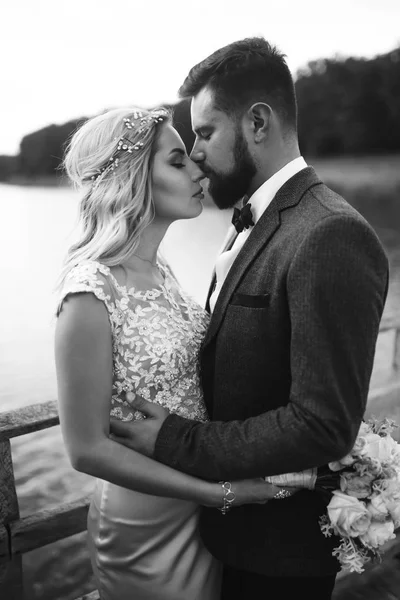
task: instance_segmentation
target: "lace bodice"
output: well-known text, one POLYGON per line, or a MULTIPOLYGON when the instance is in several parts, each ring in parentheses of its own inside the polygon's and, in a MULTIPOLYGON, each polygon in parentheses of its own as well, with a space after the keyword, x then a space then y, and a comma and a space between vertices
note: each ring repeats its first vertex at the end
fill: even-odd
POLYGON ((158 264, 165 282, 158 288, 142 291, 120 285, 108 267, 96 261, 85 261, 71 270, 65 281, 60 302, 70 293, 87 292, 92 293, 106 305, 112 333, 113 353, 113 389, 111 403, 111 416, 123 420, 139 419, 142 415, 131 408, 125 399, 126 392, 130 391, 150 401, 155 402, 184 417, 202 421, 208 418, 202 396, 199 378, 199 351, 209 320, 208 314, 180 288, 167 266, 158 264))

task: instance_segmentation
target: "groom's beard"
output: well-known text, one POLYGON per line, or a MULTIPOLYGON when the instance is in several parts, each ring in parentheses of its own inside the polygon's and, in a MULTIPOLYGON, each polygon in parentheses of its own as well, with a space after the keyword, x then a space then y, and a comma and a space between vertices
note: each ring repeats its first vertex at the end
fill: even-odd
POLYGON ((214 202, 218 208, 223 209, 232 208, 246 193, 256 172, 256 167, 248 149, 248 147, 241 131, 237 131, 234 149, 234 164, 230 173, 226 174, 217 173, 210 170, 206 171, 206 176, 209 180, 209 185, 208 190, 214 202))

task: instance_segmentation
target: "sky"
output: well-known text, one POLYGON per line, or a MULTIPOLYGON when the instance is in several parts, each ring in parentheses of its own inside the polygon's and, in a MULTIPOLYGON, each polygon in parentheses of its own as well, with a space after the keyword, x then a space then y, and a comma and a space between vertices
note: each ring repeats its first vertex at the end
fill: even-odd
POLYGON ((368 58, 387 52, 400 45, 400 0, 229 0, 146 0, 9 0, 0 7, 0 51, 2 56, 0 106, 0 154, 17 154, 22 136, 52 123, 60 124, 77 117, 94 115, 108 108, 125 105, 152 106, 177 100, 177 90, 192 66, 220 47, 245 37, 261 35, 276 45, 284 52, 293 75, 310 61, 324 57, 362 56, 368 58))

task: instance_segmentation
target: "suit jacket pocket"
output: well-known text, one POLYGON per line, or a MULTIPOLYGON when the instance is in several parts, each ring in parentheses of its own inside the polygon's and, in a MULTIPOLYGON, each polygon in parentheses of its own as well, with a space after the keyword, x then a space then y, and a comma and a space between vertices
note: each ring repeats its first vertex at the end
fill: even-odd
POLYGON ((246 294, 240 293, 235 293, 232 298, 229 304, 233 306, 239 306, 251 308, 265 308, 269 305, 270 295, 271 294, 253 295, 246 294))

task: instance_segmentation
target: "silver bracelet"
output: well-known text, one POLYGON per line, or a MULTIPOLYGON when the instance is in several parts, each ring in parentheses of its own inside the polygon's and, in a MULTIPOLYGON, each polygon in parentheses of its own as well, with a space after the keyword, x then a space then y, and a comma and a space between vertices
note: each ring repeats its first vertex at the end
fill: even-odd
POLYGON ((236 498, 235 493, 233 492, 231 483, 228 481, 219 481, 222 487, 224 492, 223 501, 223 506, 217 509, 224 515, 229 511, 232 505, 236 498))

